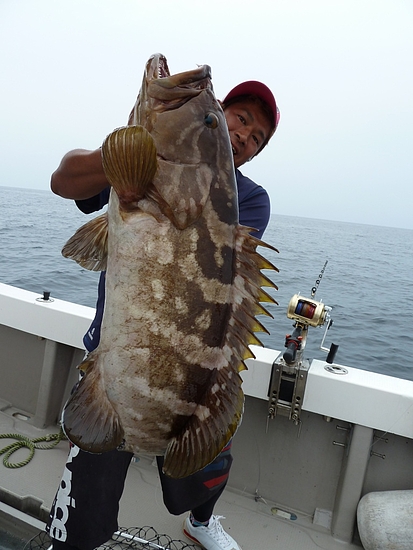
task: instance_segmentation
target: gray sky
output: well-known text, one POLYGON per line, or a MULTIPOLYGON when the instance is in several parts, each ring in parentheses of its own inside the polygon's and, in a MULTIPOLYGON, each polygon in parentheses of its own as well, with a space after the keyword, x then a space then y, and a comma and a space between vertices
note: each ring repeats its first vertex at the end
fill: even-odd
POLYGON ((95 149, 113 128, 125 124, 139 89, 146 60, 155 52, 166 54, 171 72, 188 70, 205 63, 211 65, 216 96, 222 98, 230 88, 244 80, 255 79, 263 81, 273 90, 281 111, 281 121, 275 136, 260 156, 241 170, 269 191, 273 213, 409 228, 413 228, 413 0, 213 0, 203 1, 165 0, 0 0, 0 65, 1 69, 0 142, 0 185, 48 189, 51 174, 65 152, 76 147, 95 149))

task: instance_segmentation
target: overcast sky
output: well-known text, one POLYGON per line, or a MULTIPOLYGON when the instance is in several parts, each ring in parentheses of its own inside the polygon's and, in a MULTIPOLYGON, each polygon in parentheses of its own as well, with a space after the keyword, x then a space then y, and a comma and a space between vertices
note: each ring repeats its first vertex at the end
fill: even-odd
POLYGON ((273 214, 293 215, 413 229, 413 0, 224 0, 185 1, 175 0, 0 0, 0 60, 1 74, 0 121, 0 185, 48 190, 51 174, 65 152, 76 147, 95 149, 113 128, 125 124, 139 89, 146 60, 156 51, 166 55, 172 73, 191 69, 203 63, 211 65, 215 92, 220 99, 231 88, 243 80, 255 79, 263 81, 273 90, 281 112, 280 125, 273 139, 260 156, 241 170, 269 191, 273 214))

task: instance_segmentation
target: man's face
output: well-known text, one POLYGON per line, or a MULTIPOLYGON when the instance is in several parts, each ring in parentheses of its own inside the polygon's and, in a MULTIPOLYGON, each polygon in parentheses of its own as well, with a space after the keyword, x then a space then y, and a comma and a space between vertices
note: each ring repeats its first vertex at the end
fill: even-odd
POLYGON ((247 100, 234 103, 225 108, 224 112, 228 127, 233 153, 235 167, 238 168, 253 157, 260 149, 265 140, 271 131, 271 124, 266 116, 258 104, 247 100))

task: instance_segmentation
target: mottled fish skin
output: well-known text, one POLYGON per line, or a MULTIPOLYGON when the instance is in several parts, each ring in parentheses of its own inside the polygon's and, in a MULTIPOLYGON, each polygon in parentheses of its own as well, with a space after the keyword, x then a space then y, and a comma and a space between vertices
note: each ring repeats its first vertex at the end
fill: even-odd
POLYGON ((185 477, 204 467, 215 458, 233 435, 241 419, 243 406, 240 371, 246 358, 253 356, 248 347, 250 343, 259 344, 253 332, 266 329, 254 318, 258 314, 268 314, 259 301, 275 302, 260 286, 277 287, 259 271, 276 267, 256 253, 257 245, 268 246, 250 235, 251 229, 238 225, 237 189, 230 142, 224 114, 213 93, 208 65, 170 77, 165 57, 157 54, 147 62, 141 90, 127 126, 111 133, 102 146, 103 167, 112 187, 107 213, 81 228, 65 246, 62 253, 90 269, 106 269, 106 299, 99 346, 80 367, 86 374, 64 409, 63 424, 68 438, 88 452, 103 452, 117 447, 137 453, 165 454, 164 472, 173 477, 185 477))

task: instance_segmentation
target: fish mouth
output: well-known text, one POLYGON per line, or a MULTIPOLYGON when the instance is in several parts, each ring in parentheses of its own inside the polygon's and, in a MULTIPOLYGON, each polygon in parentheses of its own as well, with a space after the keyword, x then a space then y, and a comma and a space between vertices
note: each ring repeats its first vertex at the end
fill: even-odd
MULTIPOLYGON (((143 84, 141 95, 146 94, 146 101, 151 101, 151 108, 157 111, 179 108, 187 101, 197 96, 204 90, 208 89, 212 90, 211 75, 211 68, 207 65, 200 65, 196 69, 171 75, 169 69, 166 57, 159 53, 154 55, 147 61, 144 77, 144 86, 143 84)), ((141 101, 145 98, 141 97, 141 101)))
POLYGON ((156 114, 171 110, 177 109, 206 90, 213 91, 211 79, 211 68, 207 65, 200 65, 196 69, 171 75, 165 55, 158 53, 151 56, 146 64, 141 88, 136 102, 129 116, 128 125, 143 125, 151 132, 151 113, 156 114))

